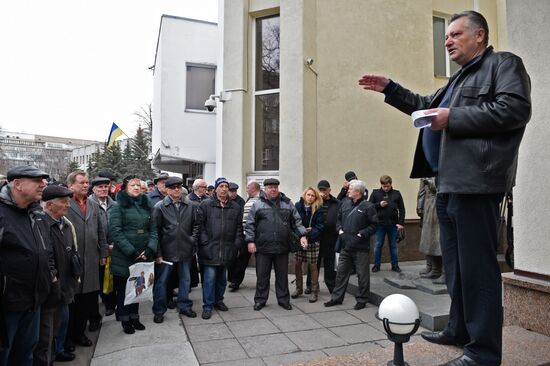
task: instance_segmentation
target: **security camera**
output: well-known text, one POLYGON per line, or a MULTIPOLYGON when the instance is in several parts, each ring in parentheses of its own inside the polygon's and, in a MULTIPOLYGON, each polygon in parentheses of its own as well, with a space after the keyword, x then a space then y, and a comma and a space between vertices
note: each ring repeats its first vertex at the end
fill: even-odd
POLYGON ((207 111, 212 112, 216 107, 216 103, 215 99, 211 98, 209 98, 205 101, 204 106, 207 110, 207 111))

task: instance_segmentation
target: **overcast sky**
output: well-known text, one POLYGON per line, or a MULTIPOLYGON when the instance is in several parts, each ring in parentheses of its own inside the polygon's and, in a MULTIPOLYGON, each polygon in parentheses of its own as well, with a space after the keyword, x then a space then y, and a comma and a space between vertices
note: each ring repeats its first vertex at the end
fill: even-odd
POLYGON ((152 101, 153 75, 149 67, 153 65, 161 14, 165 14, 218 22, 218 0, 8 0, 0 2, 0 125, 3 130, 67 137, 91 139, 106 141, 112 122, 116 122, 127 134, 133 133, 138 125, 133 113, 152 101))

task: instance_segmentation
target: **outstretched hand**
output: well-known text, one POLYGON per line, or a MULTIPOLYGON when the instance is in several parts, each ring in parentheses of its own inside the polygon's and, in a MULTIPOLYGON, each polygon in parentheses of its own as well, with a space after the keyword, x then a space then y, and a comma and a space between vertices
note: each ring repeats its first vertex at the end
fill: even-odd
POLYGON ((381 93, 389 83, 389 79, 383 76, 379 75, 369 74, 365 74, 358 80, 358 84, 364 88, 362 89, 376 91, 381 93))

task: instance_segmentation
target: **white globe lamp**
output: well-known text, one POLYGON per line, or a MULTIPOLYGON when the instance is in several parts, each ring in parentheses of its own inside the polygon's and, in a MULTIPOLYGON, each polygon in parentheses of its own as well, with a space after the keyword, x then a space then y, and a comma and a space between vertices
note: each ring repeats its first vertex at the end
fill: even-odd
POLYGON ((393 361, 388 362, 387 366, 402 366, 409 365, 404 361, 403 354, 403 343, 408 342, 410 338, 417 330, 420 324, 419 310, 413 300, 406 296, 401 294, 393 294, 386 297, 381 303, 378 310, 377 317, 382 321, 389 340, 393 341, 395 344, 393 361))

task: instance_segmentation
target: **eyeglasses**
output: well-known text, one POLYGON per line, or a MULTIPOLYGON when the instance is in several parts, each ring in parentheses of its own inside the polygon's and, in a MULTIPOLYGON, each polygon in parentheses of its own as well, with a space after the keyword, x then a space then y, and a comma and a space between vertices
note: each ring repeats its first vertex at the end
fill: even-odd
POLYGON ((207 188, 209 187, 205 185, 203 186, 199 186, 199 188, 207 188))
POLYGON ((178 185, 169 187, 171 189, 182 189, 182 186, 181 185, 178 185))

